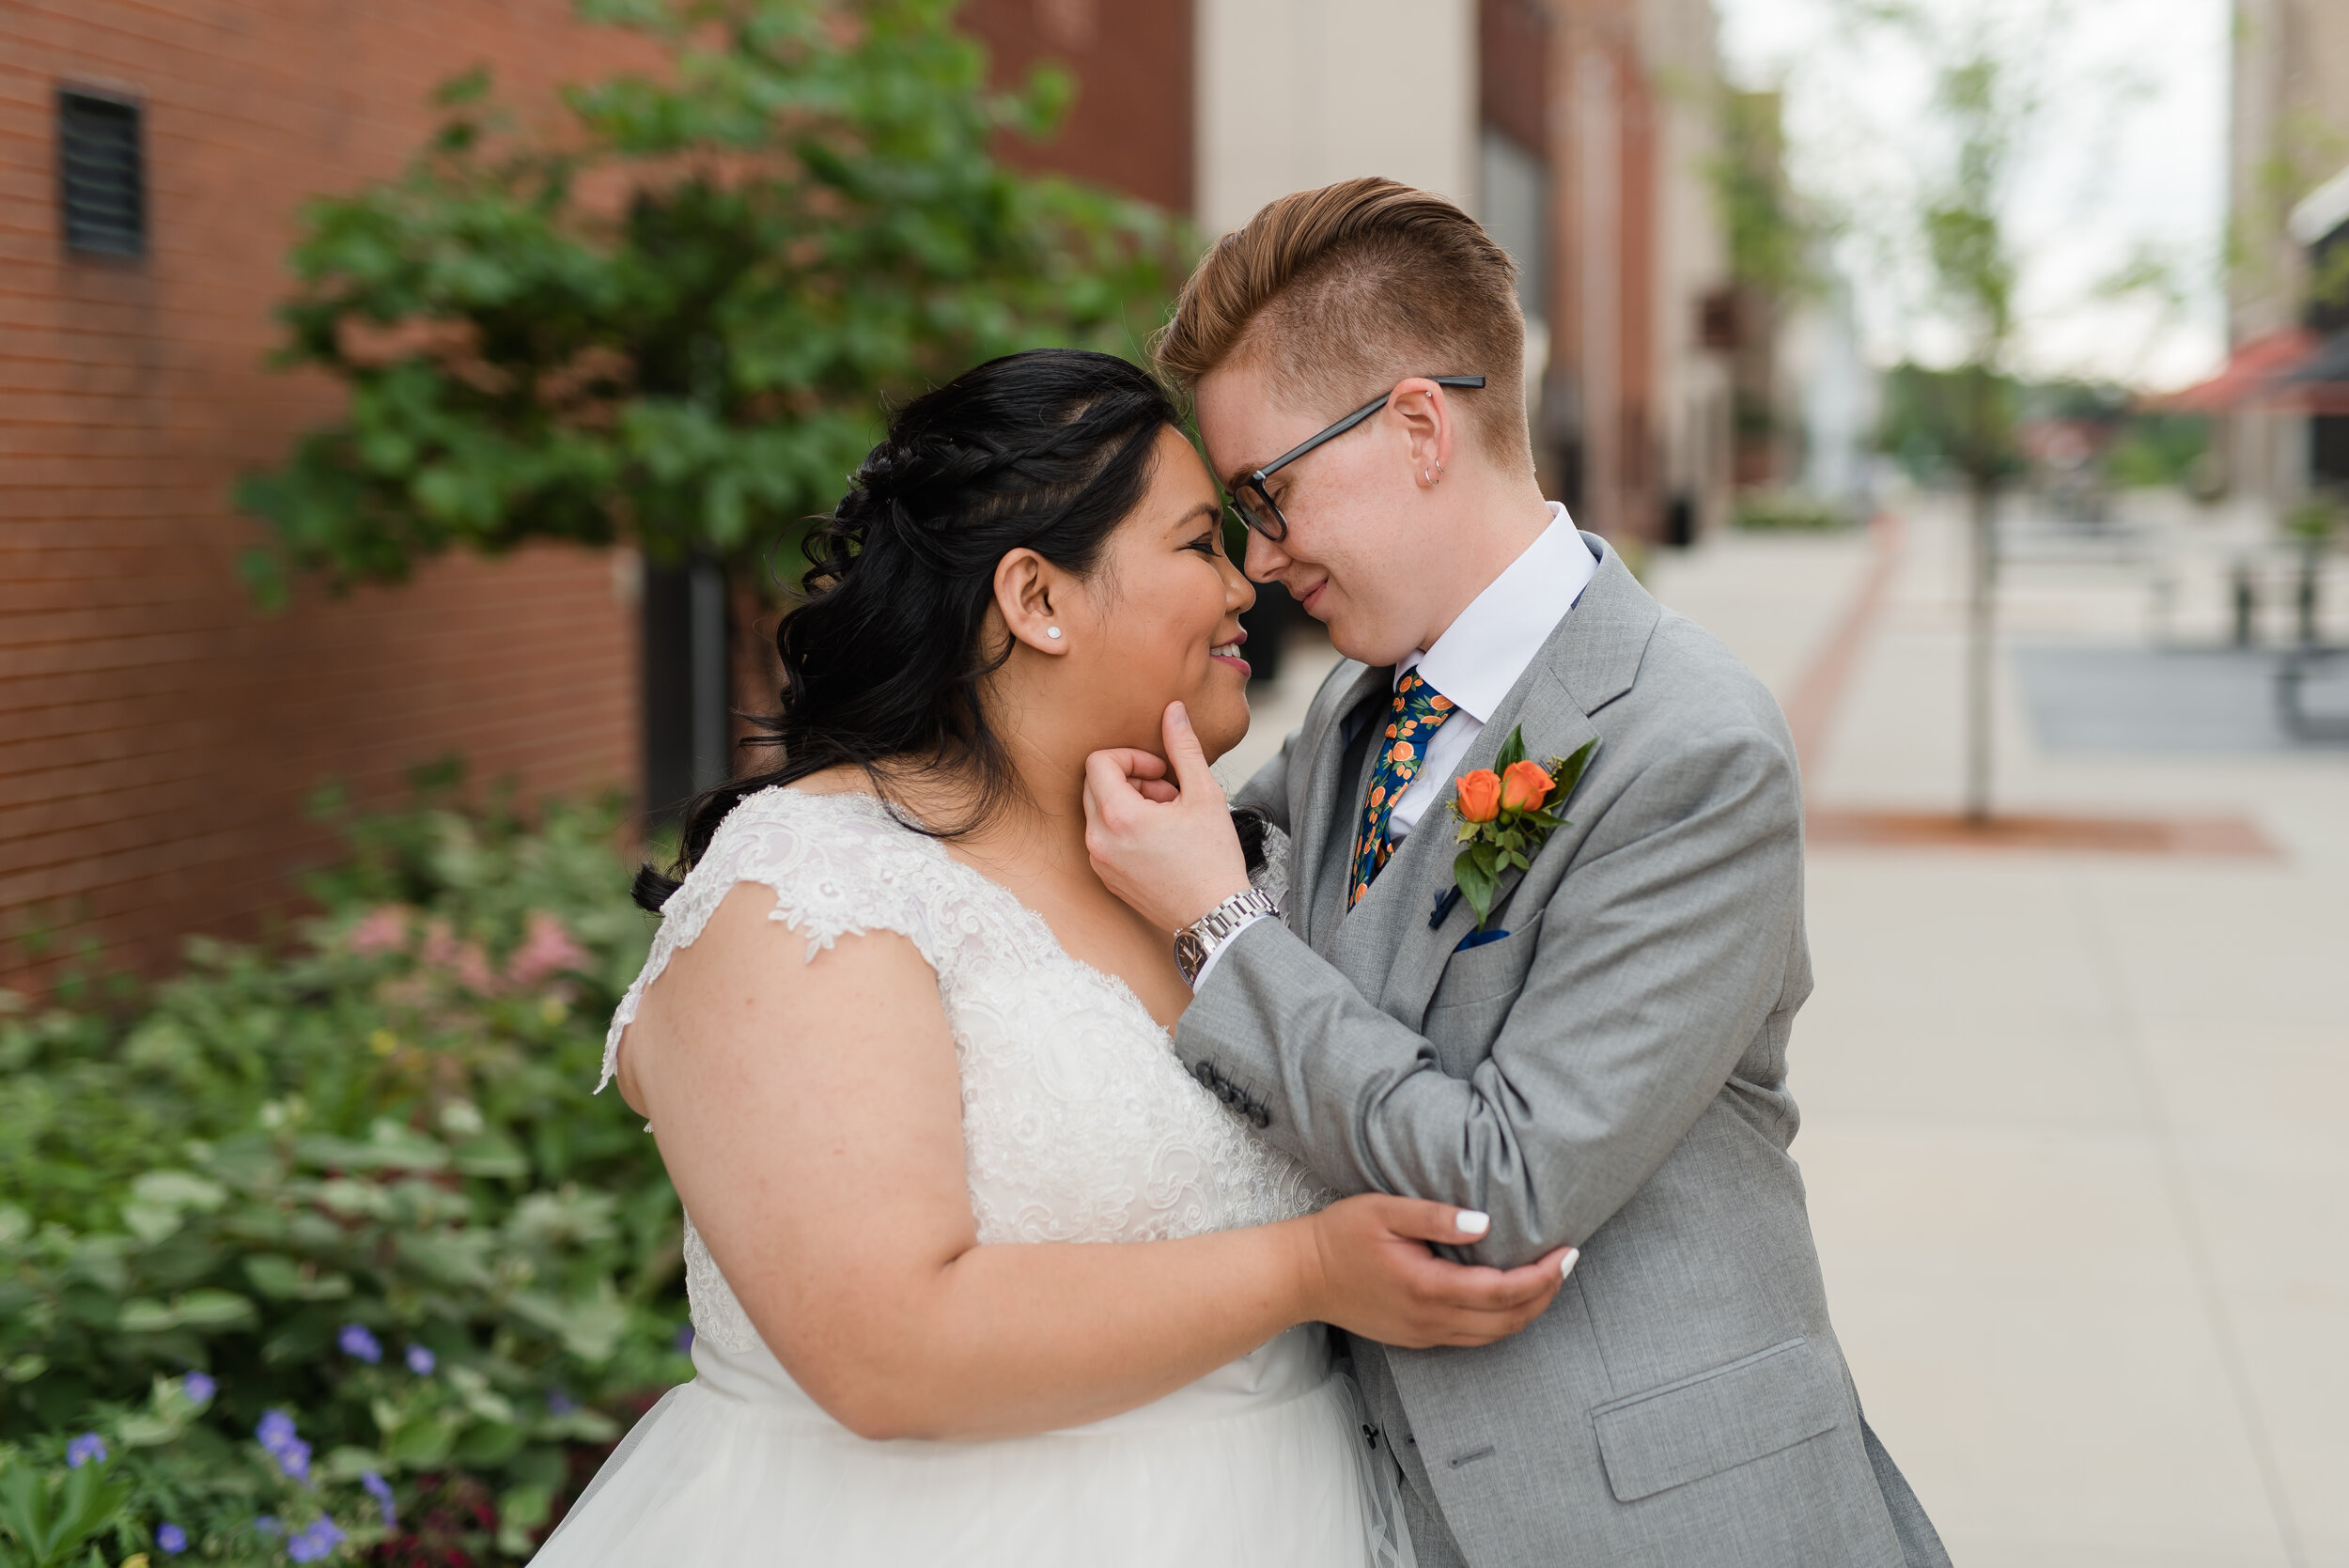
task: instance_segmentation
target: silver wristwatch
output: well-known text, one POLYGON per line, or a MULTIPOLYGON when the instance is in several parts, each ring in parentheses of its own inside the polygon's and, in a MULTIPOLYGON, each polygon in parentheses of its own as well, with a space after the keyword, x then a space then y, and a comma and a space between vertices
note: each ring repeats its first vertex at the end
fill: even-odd
POLYGON ((1187 984, 1195 986, 1200 972, 1215 951, 1237 931, 1259 916, 1275 916, 1278 910, 1269 893, 1252 887, 1227 899, 1174 937, 1174 957, 1187 984))

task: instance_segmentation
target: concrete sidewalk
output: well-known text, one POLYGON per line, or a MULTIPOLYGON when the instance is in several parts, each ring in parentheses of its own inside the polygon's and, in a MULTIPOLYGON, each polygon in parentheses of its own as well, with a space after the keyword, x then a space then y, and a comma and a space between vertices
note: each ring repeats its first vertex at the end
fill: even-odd
MULTIPOLYGON (((1813 847, 1808 904, 1818 987, 1795 1031, 1792 1084, 1806 1117, 1798 1142, 1836 1321, 1872 1421, 1936 1517, 1961 1568, 2349 1568, 2349 753, 2119 755, 2042 750, 2002 659, 1998 772, 2000 809, 2106 816, 2242 815, 2280 850, 2273 859, 1813 847)), ((1963 538, 1952 519, 1926 507, 1910 516, 1876 614, 1839 683, 1818 675, 1875 563, 1869 537, 1723 536, 1654 565, 1650 588, 1725 640, 1795 708, 1834 698, 1807 716, 1812 807, 1953 812, 1958 800, 1963 538)), ((2142 644, 2149 633, 2145 574, 2120 563, 2018 561, 2002 590, 2008 644, 2142 644)), ((1308 637, 1256 702, 1255 727, 1218 773, 1243 779, 1298 722, 1333 655, 1308 637)))
MULTIPOLYGON (((1793 1086, 1806 1117, 1798 1142, 1837 1322, 1872 1421, 1917 1486, 1961 1565, 2349 1565, 2349 1234, 2339 1206, 2349 1187, 2349 753, 2123 755, 2042 750, 2002 659, 1999 737, 1999 807, 2110 816, 2232 814, 2248 817, 2280 851, 2275 858, 2057 854, 1989 849, 1812 849, 1808 900, 1818 987, 1795 1033, 1793 1086)), ((1880 612, 1821 731, 1806 782, 1813 808, 1954 809, 1959 770, 1962 535, 1946 514, 1916 513, 1880 612)), ((1656 566, 1650 587, 1727 641, 1789 702, 1867 576, 1868 539, 1725 536, 1656 566)), ((2077 562, 2010 572, 2003 629, 2009 643, 2123 643, 2142 638, 2142 578, 2077 562)))

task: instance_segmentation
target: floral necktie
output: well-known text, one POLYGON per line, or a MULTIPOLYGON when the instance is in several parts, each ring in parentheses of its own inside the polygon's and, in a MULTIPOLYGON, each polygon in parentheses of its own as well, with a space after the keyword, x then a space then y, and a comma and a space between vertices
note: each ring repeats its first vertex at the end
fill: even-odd
POLYGON ((1427 741, 1455 708, 1414 670, 1405 675, 1396 686, 1384 736, 1385 747, 1374 770, 1365 801, 1352 873, 1348 908, 1358 905, 1394 850, 1386 831, 1392 809, 1420 768, 1427 741))

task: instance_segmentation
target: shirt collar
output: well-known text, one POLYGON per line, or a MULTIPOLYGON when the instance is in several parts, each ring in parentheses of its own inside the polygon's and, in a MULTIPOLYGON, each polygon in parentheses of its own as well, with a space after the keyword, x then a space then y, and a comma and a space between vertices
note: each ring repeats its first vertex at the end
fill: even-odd
POLYGON ((1433 689, 1482 723, 1488 720, 1595 575, 1597 564, 1562 504, 1550 502, 1551 524, 1457 616, 1431 648, 1408 656, 1397 664, 1395 678, 1415 668, 1433 689))

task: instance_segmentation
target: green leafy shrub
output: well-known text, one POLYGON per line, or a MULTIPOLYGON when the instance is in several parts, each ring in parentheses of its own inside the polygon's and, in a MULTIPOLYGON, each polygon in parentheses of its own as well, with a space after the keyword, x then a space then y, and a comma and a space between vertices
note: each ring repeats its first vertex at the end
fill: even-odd
POLYGON ((1793 490, 1763 490, 1749 493, 1739 499, 1735 518, 1736 527, 1747 530, 1782 532, 1829 532, 1848 527, 1852 520, 1843 509, 1822 499, 1793 490))
POLYGON ((323 910, 283 953, 198 940, 186 971, 129 1005, 63 1004, 0 1015, 0 1553, 45 1562, 30 1537, 113 1491, 57 1461, 73 1434, 99 1433, 128 1492, 104 1515, 117 1546, 139 1546, 167 1502, 196 1554, 226 1560, 288 1560, 299 1540, 300 1510, 257 1489, 271 1469, 256 1436, 268 1411, 288 1412, 318 1454, 311 1513, 374 1475, 396 1513, 447 1521, 445 1550, 366 1523, 373 1496, 336 1528, 402 1561, 527 1556, 533 1534, 647 1392, 683 1378, 677 1206, 650 1141, 615 1094, 594 1095, 605 1020, 643 958, 651 923, 630 904, 615 836, 620 806, 460 809, 444 778, 414 811, 349 823, 351 855, 314 883, 323 910), (173 1393, 191 1371, 211 1380, 202 1402, 173 1393), (293 1534, 255 1535, 255 1515, 278 1517, 293 1534))
POLYGON ((265 1412, 249 1441, 236 1442, 200 1419, 216 1393, 212 1380, 200 1373, 171 1380, 157 1379, 145 1408, 101 1417, 98 1425, 70 1436, 52 1435, 0 1452, 0 1562, 14 1568, 49 1568, 117 1558, 129 1564, 184 1556, 197 1562, 319 1562, 348 1546, 362 1550, 398 1539, 401 1523, 391 1484, 358 1450, 339 1450, 327 1461, 317 1460, 295 1418, 281 1409, 265 1412))

